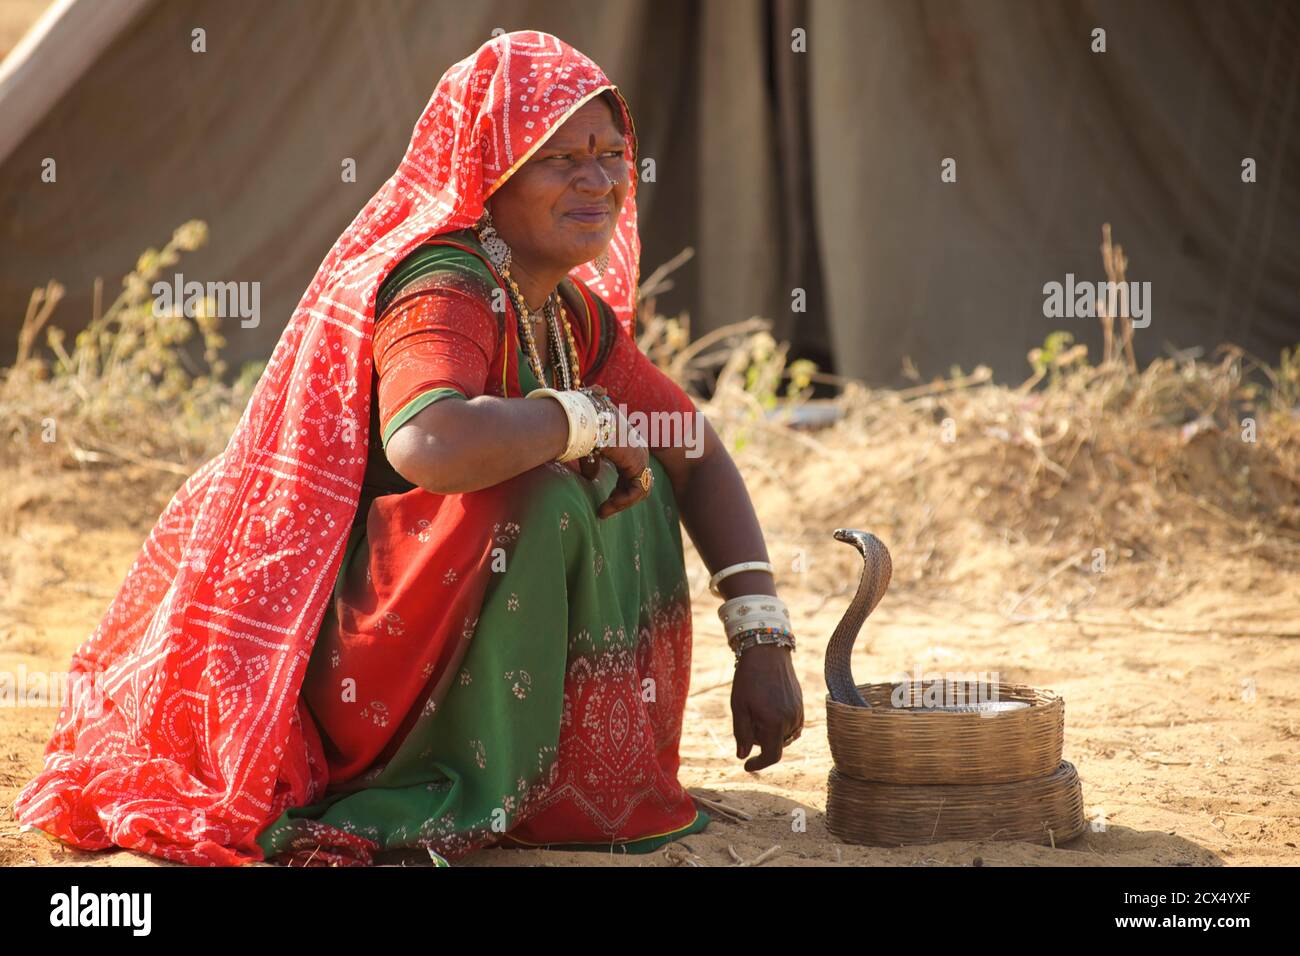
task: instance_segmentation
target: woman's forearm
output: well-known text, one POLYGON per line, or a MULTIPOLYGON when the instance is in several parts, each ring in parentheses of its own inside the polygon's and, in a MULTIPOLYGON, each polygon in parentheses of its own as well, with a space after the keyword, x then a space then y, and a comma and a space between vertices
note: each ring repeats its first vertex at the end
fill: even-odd
MULTIPOLYGON (((697 463, 691 471, 679 503, 682 520, 700 556, 712 573, 734 564, 754 560, 769 560, 761 528, 743 480, 731 456, 720 447, 697 463)), ((717 587, 728 598, 745 594, 777 594, 773 575, 765 571, 751 570, 728 576, 717 587)))
MULTIPOLYGON (((403 477, 435 494, 466 493, 489 487, 556 458, 568 442, 568 417, 556 401, 480 396, 468 401, 443 400, 424 409, 394 433, 385 450, 391 464, 403 477)), ((731 456, 719 445, 693 464, 677 497, 682 520, 703 561, 712 572, 742 561, 769 560, 762 532, 745 484, 731 456)), ((718 585, 725 597, 747 594, 777 594, 773 575, 764 571, 746 571, 729 576, 718 585)))
POLYGON ((534 400, 480 396, 467 401, 448 399, 429 405, 395 432, 385 449, 392 466, 409 481, 435 494, 467 493, 489 487, 556 458, 563 452, 568 440, 568 419, 562 406, 552 399, 534 400))

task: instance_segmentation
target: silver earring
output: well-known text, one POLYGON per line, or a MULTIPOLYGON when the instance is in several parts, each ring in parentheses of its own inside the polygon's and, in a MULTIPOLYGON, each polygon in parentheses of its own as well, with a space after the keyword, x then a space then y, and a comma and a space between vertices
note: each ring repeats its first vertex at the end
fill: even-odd
POLYGON ((511 260, 511 251, 509 245, 498 235, 489 209, 485 204, 481 218, 475 225, 475 231, 484 250, 498 272, 503 273, 508 271, 511 260))
POLYGON ((608 270, 609 260, 608 250, 604 251, 593 260, 594 267, 598 275, 603 278, 608 270))

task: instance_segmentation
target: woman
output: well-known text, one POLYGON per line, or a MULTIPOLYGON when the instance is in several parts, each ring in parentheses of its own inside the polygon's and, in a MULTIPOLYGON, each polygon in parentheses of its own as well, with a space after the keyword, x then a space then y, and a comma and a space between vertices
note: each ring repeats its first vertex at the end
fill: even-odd
POLYGON ((43 772, 20 793, 14 815, 84 849, 123 845, 184 862, 223 864, 267 857, 290 863, 370 863, 377 850, 421 846, 442 862, 487 845, 603 846, 642 852, 707 824, 677 781, 677 751, 689 674, 691 619, 678 520, 684 523, 713 574, 737 662, 732 701, 737 754, 751 771, 772 764, 802 728, 802 701, 789 657, 793 642, 753 510, 737 469, 706 422, 702 455, 680 447, 651 447, 625 424, 630 413, 694 415, 692 401, 639 353, 632 338, 637 261, 634 130, 622 97, 592 61, 550 35, 525 31, 499 36, 444 74, 398 169, 331 250, 285 332, 227 450, 188 481, 164 513, 100 627, 72 661, 81 689, 60 713, 43 772))

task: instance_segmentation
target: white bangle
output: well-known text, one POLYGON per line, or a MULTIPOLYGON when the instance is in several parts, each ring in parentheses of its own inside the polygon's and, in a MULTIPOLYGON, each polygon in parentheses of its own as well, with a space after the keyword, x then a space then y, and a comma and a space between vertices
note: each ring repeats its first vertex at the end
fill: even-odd
POLYGON ((719 617, 723 624, 729 641, 743 631, 758 628, 791 628, 791 622, 788 609, 781 599, 772 595, 758 594, 738 596, 726 602, 718 610, 719 617))
POLYGON ((565 449, 555 460, 563 462, 582 457, 590 453, 597 443, 599 421, 596 408, 591 399, 578 391, 559 391, 549 388, 538 388, 528 393, 526 398, 550 397, 556 400, 564 410, 568 421, 568 436, 565 449))
POLYGON ((762 561, 746 561, 729 566, 712 575, 709 582, 709 591, 717 597, 722 597, 718 584, 724 579, 733 574, 749 570, 762 570, 773 572, 773 566, 770 562, 762 561))

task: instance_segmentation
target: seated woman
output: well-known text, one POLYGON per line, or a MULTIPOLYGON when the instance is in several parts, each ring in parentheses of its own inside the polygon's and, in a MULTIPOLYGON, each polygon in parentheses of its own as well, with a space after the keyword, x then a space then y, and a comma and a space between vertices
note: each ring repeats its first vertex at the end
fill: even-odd
POLYGON ((161 581, 139 566, 72 669, 87 676, 116 675, 95 719, 84 701, 64 708, 42 772, 15 803, 16 817, 85 848, 122 845, 189 862, 371 863, 377 850, 422 846, 444 863, 486 845, 653 848, 707 824, 677 780, 678 750, 690 671, 691 611, 679 523, 685 524, 726 602, 720 611, 737 657, 732 703, 737 752, 751 771, 774 763, 802 729, 802 700, 789 657, 793 641, 752 506, 736 467, 702 415, 703 449, 648 444, 627 422, 629 415, 697 417, 693 402, 639 351, 631 335, 639 250, 635 232, 635 137, 623 98, 590 60, 553 37, 531 32, 500 35, 443 76, 400 168, 335 246, 281 342, 226 455, 186 483, 145 547, 177 552, 171 591, 220 554, 227 577, 169 619, 166 604, 143 626, 122 609, 161 581), (366 410, 363 454, 349 454, 348 416, 328 414, 328 399, 342 393, 345 409, 366 410), (356 495, 344 521, 330 493, 339 471, 356 495), (176 666, 169 686, 146 655, 160 646, 176 666), (353 368, 359 389, 330 389, 353 368))

